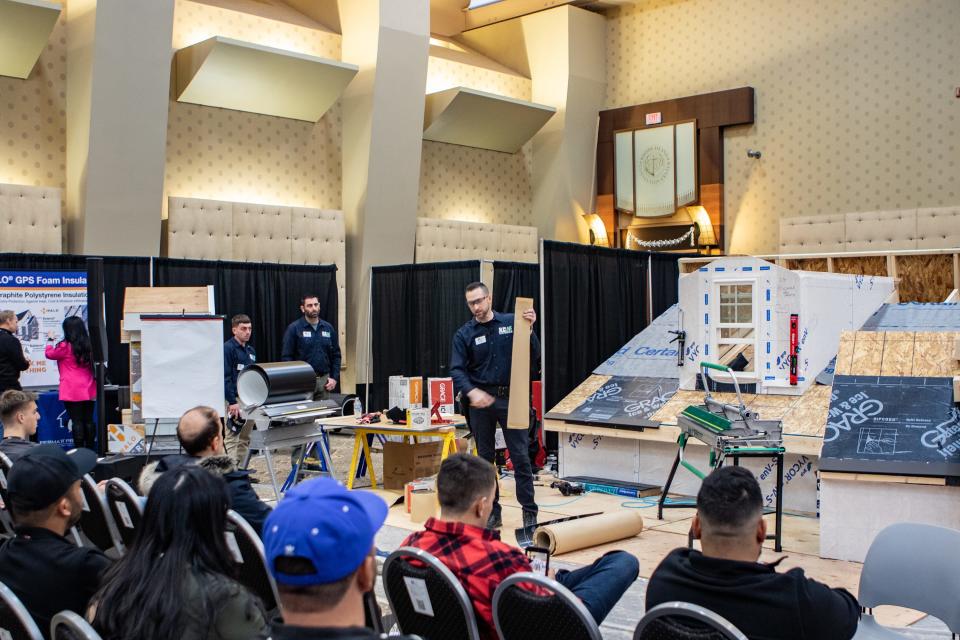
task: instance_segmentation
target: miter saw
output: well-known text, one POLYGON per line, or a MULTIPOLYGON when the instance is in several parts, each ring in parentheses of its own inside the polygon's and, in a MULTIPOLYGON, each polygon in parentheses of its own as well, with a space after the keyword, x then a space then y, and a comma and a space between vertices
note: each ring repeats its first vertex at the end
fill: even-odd
POLYGON ((744 404, 734 370, 728 366, 700 361, 700 373, 705 395, 703 404, 687 406, 677 417, 677 425, 681 431, 678 440, 678 451, 658 503, 658 519, 662 519, 663 508, 694 508, 695 503, 667 503, 667 496, 678 467, 682 466, 702 480, 710 471, 721 466, 729 456, 737 466, 741 457, 775 457, 777 469, 776 476, 776 506, 775 551, 781 551, 780 537, 782 513, 783 463, 784 452, 781 420, 761 420, 757 413, 748 410, 744 404), (710 392, 708 370, 720 371, 729 375, 737 397, 736 405, 721 402, 713 398, 710 392), (705 473, 684 458, 685 447, 690 438, 695 438, 709 447, 709 470, 705 473))

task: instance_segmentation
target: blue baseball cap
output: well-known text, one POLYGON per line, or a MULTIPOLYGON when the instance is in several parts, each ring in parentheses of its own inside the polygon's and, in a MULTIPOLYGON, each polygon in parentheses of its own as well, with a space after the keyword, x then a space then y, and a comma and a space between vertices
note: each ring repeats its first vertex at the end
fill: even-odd
POLYGON ((373 547, 375 535, 383 524, 389 511, 386 503, 374 493, 358 490, 348 490, 339 482, 330 478, 316 478, 301 483, 290 489, 268 517, 263 528, 263 539, 265 554, 270 570, 277 583, 293 586, 308 586, 332 583, 342 579, 358 569, 373 547), (298 570, 296 574, 284 573, 276 569, 275 562, 280 557, 294 557, 309 561, 314 566, 312 571, 298 570))

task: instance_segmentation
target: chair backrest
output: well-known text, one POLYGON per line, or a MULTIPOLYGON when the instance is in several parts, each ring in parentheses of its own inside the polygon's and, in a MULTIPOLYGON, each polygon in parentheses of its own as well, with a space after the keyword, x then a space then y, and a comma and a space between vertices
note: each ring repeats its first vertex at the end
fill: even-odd
POLYGON ((269 571, 262 542, 256 532, 246 520, 232 509, 227 511, 227 529, 225 533, 227 544, 238 567, 238 581, 259 597, 268 612, 277 608, 279 603, 276 585, 269 571))
POLYGON ((0 470, 8 474, 12 467, 12 462, 10 458, 4 453, 0 452, 0 470))
POLYGON ((556 581, 536 573, 520 572, 510 576, 498 586, 493 596, 493 619, 500 638, 504 640, 546 640, 557 638, 568 640, 600 640, 601 636, 597 623, 581 601, 573 593, 556 581), (549 591, 551 595, 541 595, 524 588, 521 584, 533 584, 549 591))
POLYGON ((411 547, 401 547, 389 555, 384 563, 382 573, 384 586, 391 609, 396 616, 397 622, 402 633, 419 635, 428 640, 442 640, 448 638, 462 638, 468 640, 479 640, 479 633, 473 606, 464 588, 450 570, 439 560, 425 551, 411 547))
POLYGON ((119 536, 123 544, 128 547, 132 544, 143 514, 143 508, 140 498, 128 483, 117 477, 108 479, 106 486, 106 500, 111 514, 117 527, 119 536))
POLYGON ((8 510, 6 503, 8 502, 7 485, 7 478, 12 466, 12 462, 6 454, 0 452, 0 497, 8 510))
POLYGON ((101 636, 97 633, 89 623, 76 613, 67 609, 58 613, 52 618, 50 633, 51 640, 101 640, 101 636))
POLYGON ((960 633, 960 606, 957 601, 960 590, 960 531, 937 526, 917 523, 896 523, 881 530, 868 549, 861 574, 858 597, 861 606, 869 609, 881 605, 892 605, 910 608, 932 615, 945 623, 952 633, 960 633))
POLYGON ((13 640, 42 640, 42 635, 39 628, 26 608, 16 595, 4 584, 0 582, 0 629, 8 635, 13 640))
POLYGON ((710 610, 700 606, 685 602, 674 601, 660 604, 647 611, 638 623, 633 636, 633 640, 748 640, 745 635, 723 617, 710 610))
POLYGON ((124 546, 109 508, 105 497, 98 489, 96 483, 89 474, 85 474, 81 480, 82 497, 84 501, 82 514, 78 524, 81 531, 96 547, 103 551, 115 548, 122 553, 124 546))

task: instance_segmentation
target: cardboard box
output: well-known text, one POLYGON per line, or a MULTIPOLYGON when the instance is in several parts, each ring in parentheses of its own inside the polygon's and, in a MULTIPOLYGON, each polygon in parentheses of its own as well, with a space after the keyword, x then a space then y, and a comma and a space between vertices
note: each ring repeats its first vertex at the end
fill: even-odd
POLYGON ((440 402, 439 411, 442 416, 449 416, 454 414, 454 386, 452 378, 447 377, 445 378, 428 378, 428 406, 432 409, 435 403, 440 402))
POLYGON ((407 410, 406 421, 408 427, 429 427, 431 424, 431 414, 429 409, 423 408, 410 408, 407 410))
POLYGON ((408 514, 411 512, 412 493, 419 491, 427 491, 434 490, 436 485, 436 480, 435 476, 430 478, 420 478, 407 483, 405 487, 404 495, 405 509, 408 514))
POLYGON ((145 452, 145 426, 142 424, 135 425, 121 424, 108 424, 108 453, 141 454, 145 452))
POLYGON ((393 442, 387 441, 383 447, 383 485, 386 490, 403 490, 407 482, 417 479, 434 475, 438 472, 441 460, 442 441, 415 443, 393 442))
POLYGON ((438 516, 440 511, 438 499, 438 494, 436 490, 419 490, 411 494, 410 507, 410 522, 417 523, 425 522, 428 518, 438 516))
POLYGON ((423 406, 423 381, 421 377, 389 376, 389 408, 396 407, 404 410, 412 408, 419 408, 423 406))

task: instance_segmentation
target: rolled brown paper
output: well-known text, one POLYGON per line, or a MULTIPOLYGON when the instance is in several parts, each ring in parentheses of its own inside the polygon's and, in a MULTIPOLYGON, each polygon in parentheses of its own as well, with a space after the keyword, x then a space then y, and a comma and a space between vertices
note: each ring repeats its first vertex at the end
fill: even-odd
POLYGON ((637 511, 628 510, 597 515, 540 527, 534 531, 534 545, 548 548, 552 556, 636 536, 641 533, 643 526, 642 516, 637 511))

